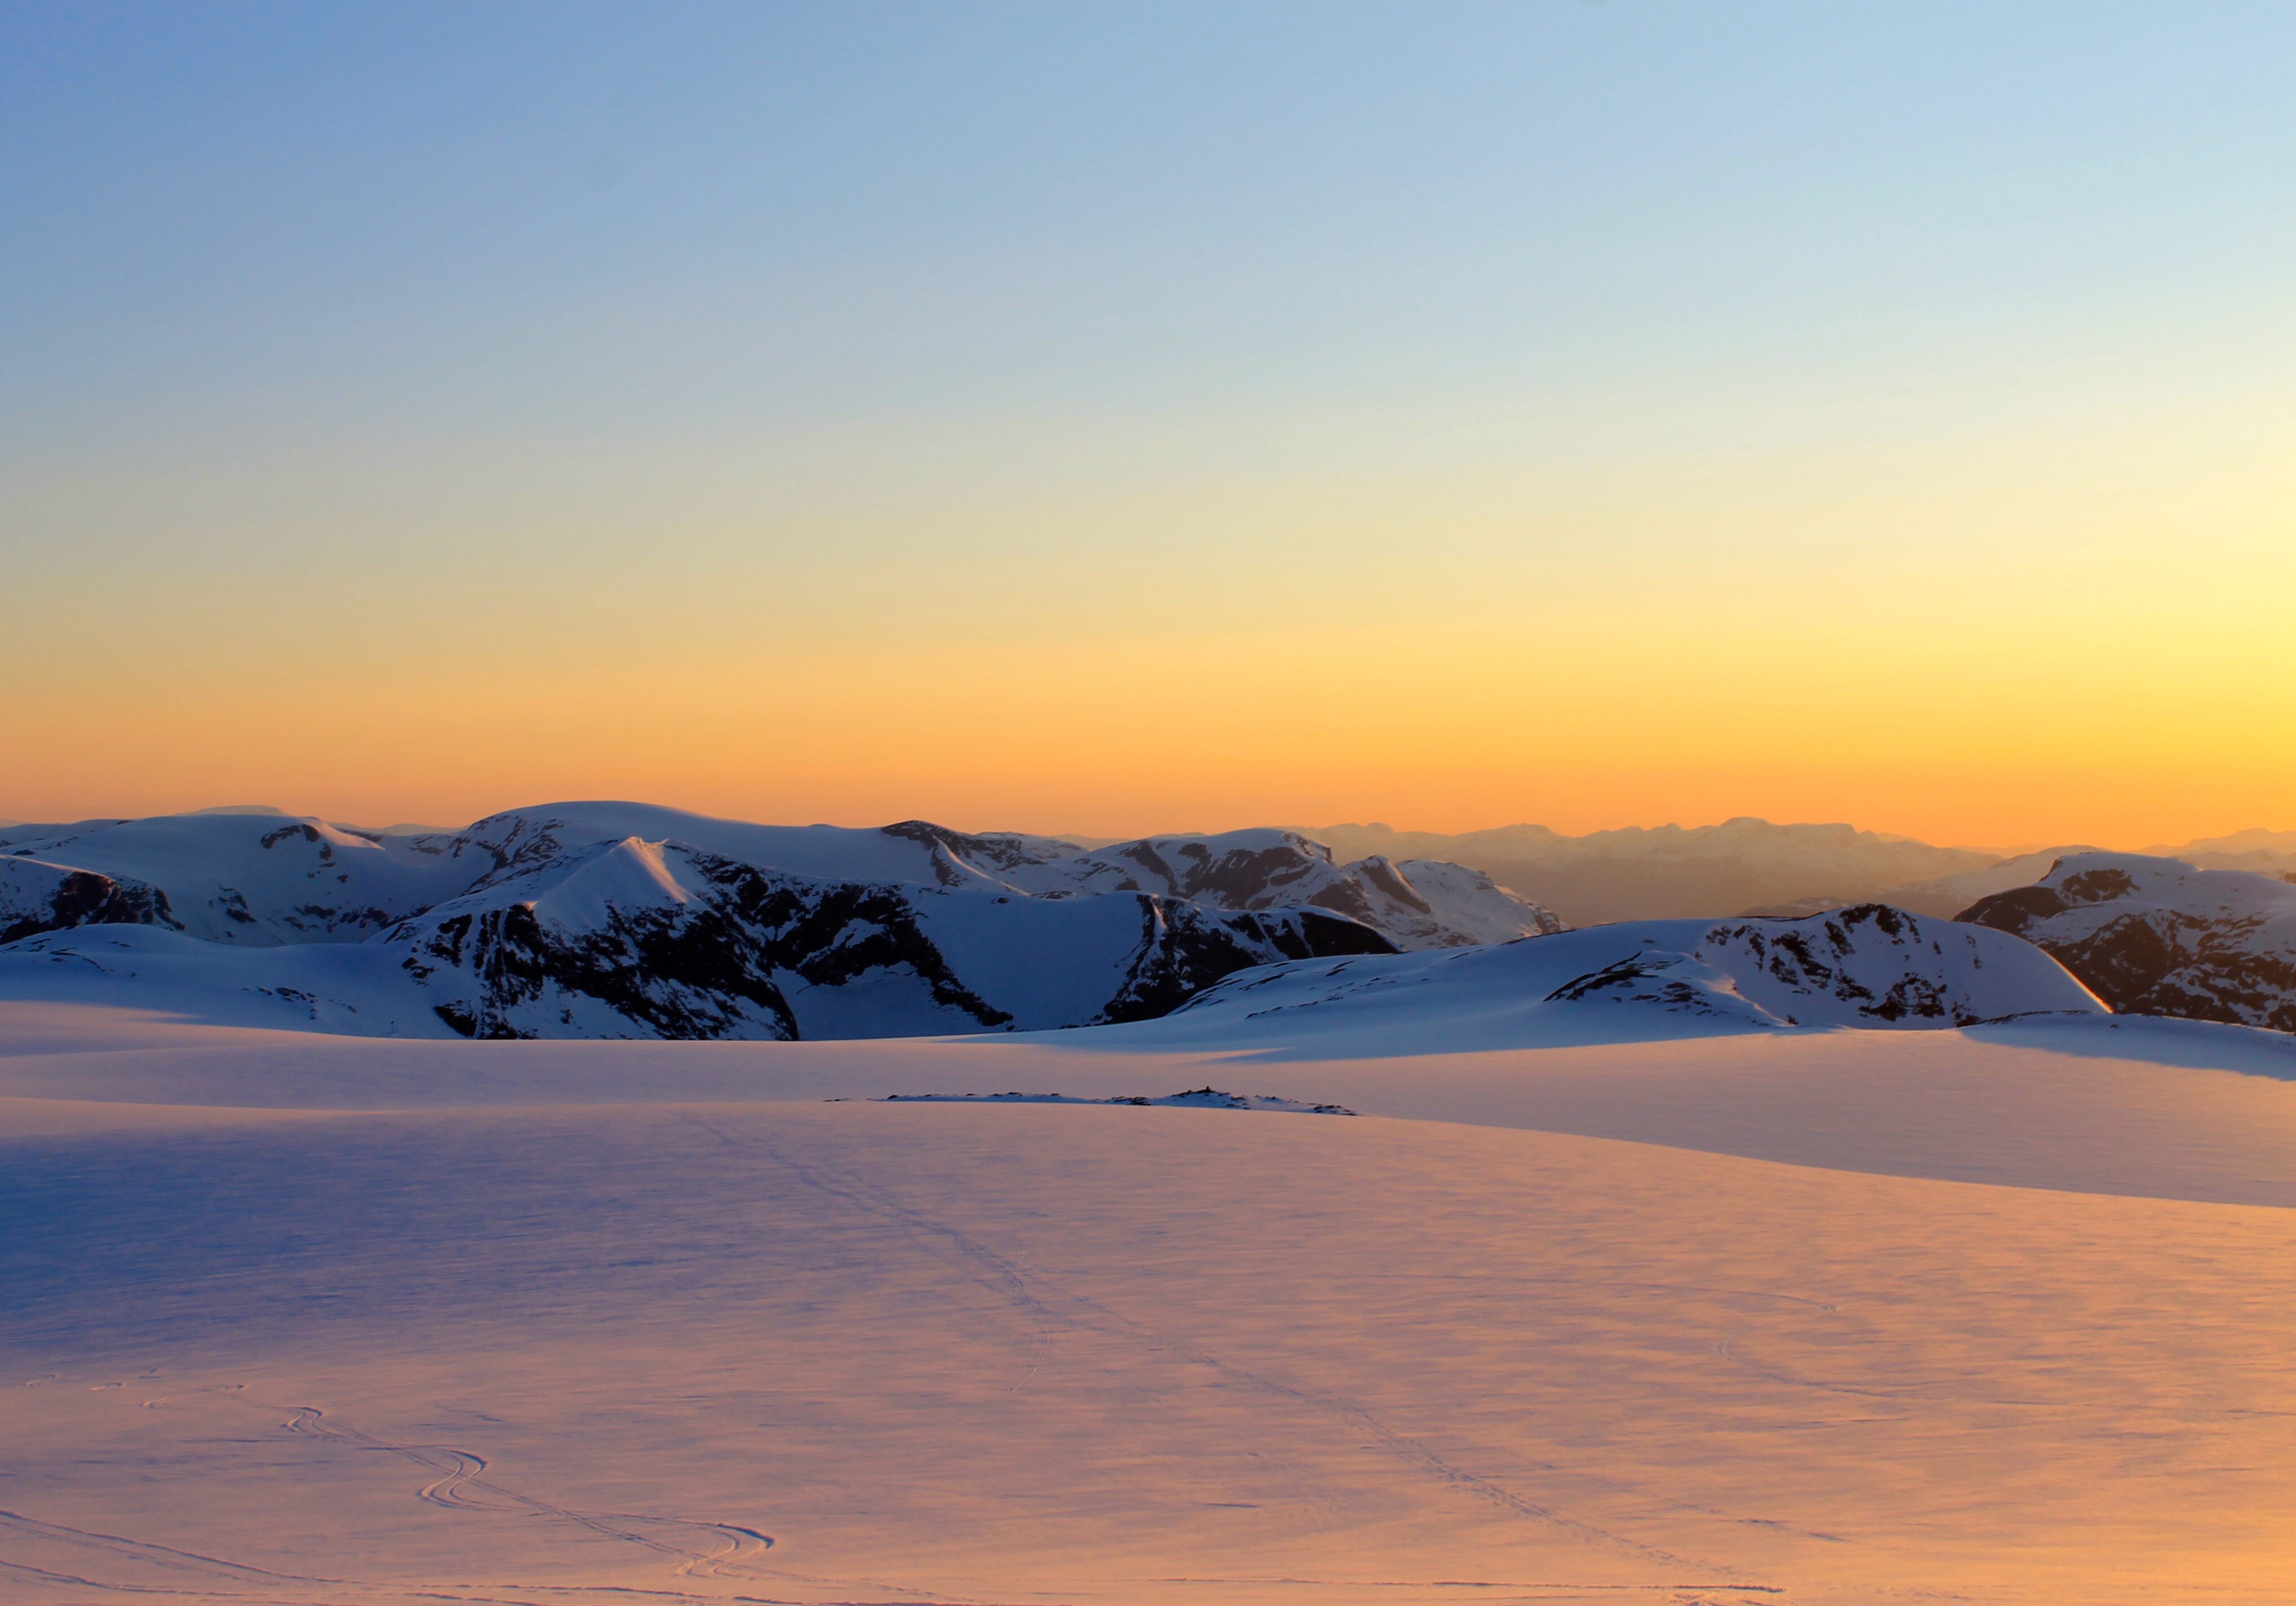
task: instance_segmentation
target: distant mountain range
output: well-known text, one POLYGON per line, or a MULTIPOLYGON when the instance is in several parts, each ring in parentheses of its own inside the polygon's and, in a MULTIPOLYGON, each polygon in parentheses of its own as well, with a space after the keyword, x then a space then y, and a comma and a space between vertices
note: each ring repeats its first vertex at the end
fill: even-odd
MULTIPOLYGON (((1883 902, 1917 913, 1950 918, 1980 897, 2035 881, 2060 856, 2095 850, 2081 844, 2051 848, 2009 856, 1965 848, 1943 848, 1836 824, 1780 824, 1740 817, 1712 827, 1628 828, 1570 838, 1537 825, 1518 825, 1456 835, 1399 832, 1382 824, 1326 826, 1304 832, 1342 856, 1424 856, 1469 865, 1576 926, 1655 918, 1713 918, 1753 914, 1792 917, 1867 902, 1883 902)), ((2150 856, 2178 857, 2199 867, 2278 874, 2296 872, 2296 832, 2254 831, 2146 850, 2150 856)))
POLYGON ((6 830, 0 839, 0 984, 20 995, 86 988, 209 1017, 372 1035, 515 1037, 837 1037, 1073 1026, 1160 1015, 1232 971, 1283 959, 1464 946, 1557 930, 1557 920, 1462 866, 1371 858, 1342 865, 1322 846, 1279 831, 1152 839, 1090 851, 1044 837, 964 834, 919 821, 873 830, 748 825, 640 804, 583 803, 510 811, 450 835, 390 836, 267 813, 218 813, 6 830))

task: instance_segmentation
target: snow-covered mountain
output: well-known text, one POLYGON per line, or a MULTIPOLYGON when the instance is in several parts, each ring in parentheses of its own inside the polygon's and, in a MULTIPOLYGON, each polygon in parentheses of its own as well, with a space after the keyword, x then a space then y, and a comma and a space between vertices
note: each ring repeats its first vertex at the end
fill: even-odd
MULTIPOLYGON (((2021 853, 1992 864, 1894 889, 1887 894, 1887 901, 1923 914, 1956 915, 1983 897, 2030 885, 2045 876, 2062 859, 2108 852, 2092 845, 2066 845, 2021 853)), ((2174 847, 2147 849, 2136 857, 2175 858, 2198 869, 2246 871, 2282 878, 2296 872, 2296 833, 2256 830, 2174 847)))
MULTIPOLYGON (((2054 961, 2013 938, 1871 905, 1802 921, 1646 922, 1567 935, 1553 914, 1456 863, 1374 855, 1347 862, 1297 832, 1159 837, 1086 848, 1046 836, 963 833, 916 820, 873 830, 758 825, 642 804, 597 802, 509 810, 455 832, 394 836, 270 814, 217 814, 0 831, 0 996, 97 997, 225 1020, 374 1035, 558 1037, 816 1038, 1031 1029, 1149 1021, 1242 970, 1252 988, 1304 987, 1296 963, 1346 961, 1344 998, 1382 996, 1396 986, 1442 1010, 1564 1031, 1763 1029, 1781 1026, 1949 1024, 2033 1011, 2096 1006, 2054 961)), ((1219 988, 1189 1012, 1200 1023, 1230 1009, 1236 988, 1219 988)))
POLYGON ((498 878, 362 941, 234 948, 153 926, 101 925, 47 932, 0 947, 0 995, 125 1003, 215 1021, 374 1036, 567 1038, 807 1039, 1035 1029, 1136 1020, 1164 1012, 1227 972, 1283 958, 1395 951, 1375 930, 1316 908, 1232 913, 1141 893, 1041 900, 980 888, 822 881, 783 874, 690 848, 629 840, 578 849, 498 878))
POLYGON ((1232 975, 1168 1017, 1128 1031, 1160 1041, 1305 1045, 1324 1053, 1445 1052, 1802 1028, 1942 1028, 2037 1012, 2107 1013, 2103 1004, 2044 952, 2004 933, 1920 917, 1882 905, 1865 905, 1806 919, 1624 922, 1468 950, 1279 964, 1232 975))
POLYGON ((1226 973, 1283 959, 1453 946, 1554 928, 1554 917, 1455 864, 1336 864, 1321 846, 1278 831, 1162 839, 1090 851, 1038 836, 964 834, 918 821, 873 830, 752 825, 635 803, 579 803, 510 811, 450 835, 388 836, 269 815, 215 815, 14 829, 0 835, 0 987, 19 996, 78 989, 217 1018, 367 1034, 540 1037, 832 1037, 1049 1028, 1140 1020, 1165 1012, 1226 973))
POLYGON ((963 879, 948 882, 827 881, 799 876, 684 845, 626 838, 491 878, 480 889, 393 927, 377 946, 405 952, 404 966, 450 1024, 472 1035, 705 1037, 839 1037, 1051 1028, 1142 1019, 1167 1012, 1220 976, 1281 956, 1393 952, 1393 945, 1369 926, 1313 908, 1230 912, 1143 892, 1034 898, 963 879))
MULTIPOLYGON (((815 880, 973 888, 1053 899, 1106 891, 1150 892, 1219 910, 1262 912, 1300 904, 1332 911, 1374 927, 1399 947, 1459 946, 1560 929, 1556 917, 1461 866, 1425 861, 1398 865, 1378 857, 1341 865, 1324 846, 1287 832, 1260 831, 1152 839, 1086 851, 1055 839, 1014 834, 967 834, 917 820, 875 829, 758 825, 635 802, 564 803, 504 812, 454 833, 410 836, 370 832, 269 813, 184 815, 0 830, 0 855, 36 859, 152 888, 168 913, 154 919, 206 940, 252 946, 361 939, 411 915, 598 845, 627 840, 676 844, 727 860, 815 880)), ((84 923, 59 914, 53 926, 84 923)))
MULTIPOLYGON (((154 896, 146 922, 170 927, 208 942, 255 946, 358 940, 466 888, 472 875, 429 839, 370 838, 324 823, 267 814, 207 814, 12 828, 0 833, 0 858, 36 860, 150 889, 154 896)), ((54 926, 88 923, 60 910, 54 926)))
POLYGON ((2296 883, 2247 871, 2203 869, 2177 858, 2087 852, 2060 858, 2038 882, 1981 897, 1960 919, 2020 936, 2051 953, 2119 1012, 2188 1017, 2296 1031, 2296 883))

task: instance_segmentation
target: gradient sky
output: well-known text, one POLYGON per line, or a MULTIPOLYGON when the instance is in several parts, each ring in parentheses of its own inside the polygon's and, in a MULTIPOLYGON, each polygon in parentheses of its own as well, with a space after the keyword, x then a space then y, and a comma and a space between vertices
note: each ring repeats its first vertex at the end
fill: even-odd
POLYGON ((2296 818, 2296 7, 1587 4, 1497 5, 0 6, 0 817, 56 818, 258 800, 365 821, 445 821, 550 798, 624 795, 753 818, 1126 832, 1375 818, 1422 829, 1834 818, 1942 840, 2158 842, 2296 818))

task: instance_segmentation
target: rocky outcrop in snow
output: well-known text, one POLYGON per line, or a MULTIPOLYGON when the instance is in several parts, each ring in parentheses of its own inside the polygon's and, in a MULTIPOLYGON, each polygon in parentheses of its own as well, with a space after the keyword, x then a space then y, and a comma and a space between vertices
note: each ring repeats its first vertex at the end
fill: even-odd
POLYGON ((163 892, 136 881, 14 856, 0 859, 0 946, 45 932, 93 924, 156 924, 179 930, 163 892))
POLYGON ((2017 935, 2052 954, 2119 1012, 2184 1017, 2296 1031, 2296 885, 2268 875, 2240 871, 2204 870, 2174 858, 2088 852, 2062 857, 2038 882, 1985 897, 1962 914, 1961 920, 2017 935))

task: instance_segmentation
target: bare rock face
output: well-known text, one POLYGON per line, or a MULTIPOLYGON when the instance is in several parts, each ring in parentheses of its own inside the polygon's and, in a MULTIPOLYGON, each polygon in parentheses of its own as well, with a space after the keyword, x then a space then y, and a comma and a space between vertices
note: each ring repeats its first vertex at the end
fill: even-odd
POLYGON ((2118 1012, 2183 1017, 2296 1031, 2296 886, 2273 876, 2241 871, 2200 869, 2178 859, 2089 852, 2060 858, 2038 882, 1985 897, 1963 913, 1960 920, 2021 936, 2054 955, 2118 1012))

